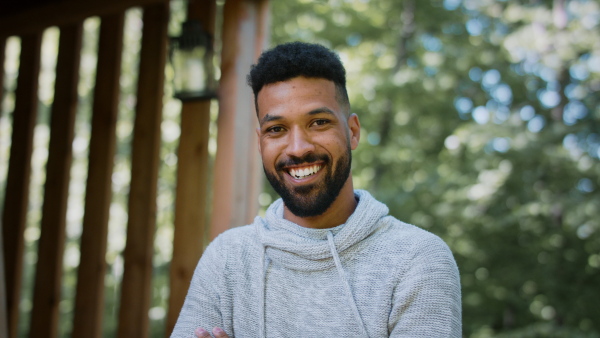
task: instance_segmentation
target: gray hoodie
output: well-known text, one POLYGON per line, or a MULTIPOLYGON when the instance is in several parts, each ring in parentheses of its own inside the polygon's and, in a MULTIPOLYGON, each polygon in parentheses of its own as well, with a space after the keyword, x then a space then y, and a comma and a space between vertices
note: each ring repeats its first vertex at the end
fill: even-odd
POLYGON ((451 253, 445 243, 435 235, 389 216, 387 207, 376 200, 366 191, 356 190, 355 194, 359 200, 357 207, 346 223, 330 229, 312 229, 303 227, 283 219, 283 203, 279 199, 269 207, 264 218, 256 217, 253 224, 232 229, 220 235, 208 246, 196 269, 183 307, 171 337, 194 337, 193 331, 199 326, 211 331, 215 325, 222 328, 232 337, 461 337, 461 301, 458 271, 451 253))

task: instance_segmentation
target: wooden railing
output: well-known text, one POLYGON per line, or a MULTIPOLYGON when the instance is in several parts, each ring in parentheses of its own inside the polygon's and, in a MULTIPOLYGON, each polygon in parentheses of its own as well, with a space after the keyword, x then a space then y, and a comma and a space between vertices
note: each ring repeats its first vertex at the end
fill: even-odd
MULTIPOLYGON (((115 154, 116 130, 125 9, 140 5, 143 10, 143 28, 138 72, 137 95, 131 157, 131 179, 128 206, 127 240, 125 249, 117 334, 121 337, 148 337, 154 235, 156 224, 156 202, 163 103, 164 73, 167 51, 167 26, 169 18, 168 0, 65 0, 0 19, 0 79, 4 78, 4 51, 7 37, 16 35, 21 37, 21 53, 14 107, 10 156, 5 188, 0 245, 0 337, 17 337, 23 261, 34 128, 37 119, 38 88, 43 30, 50 26, 59 26, 60 38, 57 60, 54 99, 51 110, 50 136, 34 288, 29 332, 31 337, 57 337, 58 331, 67 207, 75 123, 78 100, 77 90, 82 40, 83 21, 90 16, 101 16, 89 149, 89 158, 72 331, 72 337, 101 337, 103 328, 105 260, 111 195, 111 181, 115 154)), ((252 98, 245 84, 245 71, 265 45, 267 0, 227 0, 224 8, 223 45, 218 128, 233 131, 219 134, 216 170, 222 170, 215 180, 215 195, 212 208, 227 215, 230 219, 213 220, 212 231, 205 231, 207 194, 209 101, 182 103, 175 209, 173 256, 171 264, 169 309, 165 331, 169 334, 175 322, 196 263, 203 249, 199 244, 204 233, 216 234, 230 227, 249 222, 256 211, 256 198, 249 198, 240 205, 239 195, 256 196, 258 189, 257 179, 260 167, 255 148, 254 129, 247 126, 254 123, 252 98)), ((214 32, 216 0, 190 0, 189 16, 202 19, 206 29, 214 32)))

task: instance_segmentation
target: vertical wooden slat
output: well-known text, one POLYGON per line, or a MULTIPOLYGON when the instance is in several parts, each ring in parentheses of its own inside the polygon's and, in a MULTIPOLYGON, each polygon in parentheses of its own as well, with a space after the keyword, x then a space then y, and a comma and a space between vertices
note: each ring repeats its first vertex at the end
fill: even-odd
POLYGON ((219 115, 217 123, 219 132, 217 138, 217 152, 214 171, 219 173, 214 179, 214 193, 211 226, 211 238, 232 227, 246 224, 252 221, 258 207, 257 198, 260 161, 256 159, 258 155, 255 129, 257 123, 253 106, 253 97, 251 89, 246 85, 246 76, 257 55, 256 46, 266 40, 262 35, 267 34, 261 21, 266 20, 263 9, 267 0, 227 0, 224 7, 223 40, 221 68, 220 93, 222 98, 219 102, 219 115))
POLYGON ((143 17, 144 24, 141 47, 136 112, 132 149, 132 168, 129 201, 129 215, 126 246, 124 254, 124 272, 122 284, 119 316, 118 337, 148 337, 149 323, 148 312, 150 307, 153 246, 156 221, 156 197, 161 134, 162 105, 167 41, 168 2, 145 7, 143 17))
POLYGON ((21 53, 19 71, 19 76, 17 82, 15 108, 13 115, 13 125, 9 167, 7 176, 2 223, 5 254, 6 286, 9 337, 16 337, 17 333, 23 252, 24 242, 23 233, 25 228, 28 203, 31 165, 30 165, 33 146, 33 132, 37 117, 38 99, 38 78, 40 66, 41 38, 41 33, 21 37, 21 53))
MULTIPOLYGON (((207 193, 209 124, 210 120, 210 100, 182 102, 181 121, 181 131, 178 152, 177 184, 175 206, 173 252, 170 268, 170 286, 169 305, 165 332, 166 336, 170 335, 174 327, 185 298, 196 264, 203 251, 203 239, 206 232, 207 193)), ((216 4, 215 0, 202 0, 188 3, 188 19, 196 19, 200 21, 207 32, 214 34, 216 4)))
POLYGON ((107 241, 108 220, 111 197, 111 182, 114 160, 116 136, 115 132, 120 88, 119 84, 123 38, 124 14, 120 13, 101 17, 96 81, 93 106, 92 127, 89 149, 89 163, 80 254, 72 337, 101 337, 102 317, 104 309, 104 282, 106 265, 105 256, 107 241))
POLYGON ((185 298, 196 265, 203 251, 203 239, 205 234, 206 214, 208 159, 208 141, 209 137, 208 126, 210 119, 210 101, 196 101, 186 103, 182 107, 180 144, 178 151, 177 188, 176 192, 173 249, 173 254, 170 267, 170 290, 166 334, 170 335, 174 327, 185 298))
POLYGON ((8 323, 6 303, 6 294, 5 283, 4 262, 4 256, 3 239, 2 231, 0 231, 0 338, 8 338, 8 323))
POLYGON ((38 246, 38 258, 36 269, 33 304, 30 331, 30 337, 56 337, 58 333, 58 306, 60 302, 67 205, 70 173, 72 158, 72 143, 74 135, 74 125, 78 98, 77 89, 79 74, 82 28, 82 23, 61 27, 58 56, 56 70, 55 95, 51 115, 49 152, 41 224, 41 234, 38 246))
MULTIPOLYGON (((7 293, 6 292, 6 285, 5 281, 6 277, 4 263, 4 251, 3 230, 0 229, 0 338, 6 338, 8 335, 8 326, 6 302, 7 293)), ((6 41, 6 38, 0 38, 0 118, 2 115, 2 106, 4 86, 4 65, 6 41)), ((0 222, 0 228, 2 227, 0 222)))
POLYGON ((2 116, 3 112, 2 108, 2 104, 4 92, 4 66, 5 56, 6 42, 6 38, 4 38, 0 37, 0 117, 2 116))
MULTIPOLYGON (((262 186, 263 182, 263 167, 262 160, 258 151, 251 151, 247 154, 247 158, 249 170, 248 177, 249 182, 246 189, 245 194, 252 197, 247 203, 248 205, 245 216, 247 221, 252 221, 256 215, 259 205, 257 196, 263 190, 262 186)), ((262 53, 270 44, 270 11, 269 0, 259 0, 255 2, 257 12, 256 25, 256 38, 254 48, 254 60, 257 60, 262 53)), ((248 142, 258 147, 258 139, 253 131, 248 137, 248 142)), ((253 116, 257 116, 254 107, 254 97, 252 100, 252 108, 253 116)), ((258 122, 256 118, 253 126, 258 127, 258 122)))

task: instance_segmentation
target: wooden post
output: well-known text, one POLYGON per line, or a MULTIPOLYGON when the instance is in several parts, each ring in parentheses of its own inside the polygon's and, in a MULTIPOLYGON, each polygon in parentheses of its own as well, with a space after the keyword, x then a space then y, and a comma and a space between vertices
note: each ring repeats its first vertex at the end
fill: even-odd
POLYGON ((156 199, 161 133, 162 108, 167 38, 167 28, 169 16, 168 2, 144 7, 143 20, 144 24, 141 48, 136 113, 132 149, 132 164, 131 185, 129 199, 129 216, 126 247, 124 254, 124 272, 121 293, 118 333, 118 337, 148 337, 149 323, 148 313, 150 306, 153 250, 156 221, 156 199))
MULTIPOLYGON (((249 137, 255 150, 248 154, 249 168, 249 182, 247 190, 247 195, 252 197, 247 201, 248 205, 245 216, 247 222, 251 222, 256 216, 257 211, 259 207, 258 198, 258 194, 262 191, 263 177, 263 167, 262 160, 258 151, 258 140, 254 131, 249 137)), ((254 60, 257 60, 264 50, 269 46, 270 38, 269 28, 270 22, 270 9, 268 0, 260 0, 256 2, 257 19, 256 26, 256 36, 254 48, 254 60)), ((252 108, 253 116, 256 116, 253 93, 252 96, 252 108)), ((258 127, 258 120, 256 117, 255 122, 255 127, 258 127)))
MULTIPOLYGON (((6 282, 5 284, 6 277, 4 263, 3 232, 1 222, 0 225, 0 338, 5 338, 8 336, 6 299, 7 295, 6 290, 6 282)), ((1 107, 3 99, 4 65, 6 39, 2 38, 0 40, 0 118, 2 115, 2 111, 1 107)))
POLYGON ((3 115, 2 106, 4 91, 4 66, 5 56, 6 42, 6 38, 0 37, 0 117, 3 115))
POLYGON ((124 12, 101 17, 96 84, 94 94, 92 129, 89 148, 89 164, 85 202, 85 209, 80 248, 80 262, 78 274, 72 337, 101 337, 102 317, 104 310, 104 282, 106 266, 105 258, 109 211, 112 195, 111 189, 116 137, 115 133, 120 88, 119 84, 121 65, 121 56, 123 40, 124 12))
POLYGON ((4 272, 4 257, 3 238, 2 231, 0 231, 0 338, 8 338, 8 321, 6 303, 6 293, 5 282, 6 276, 4 272))
POLYGON ((40 66, 41 33, 38 33, 22 37, 19 75, 17 83, 15 109, 13 115, 13 126, 9 168, 7 176, 2 223, 5 255, 7 307, 9 337, 16 337, 17 333, 24 240, 23 235, 26 223, 31 165, 30 165, 33 146, 33 132, 37 117, 38 99, 38 78, 40 66))
MULTIPOLYGON (((169 305, 165 334, 169 336, 174 327, 185 298, 196 265, 203 251, 203 241, 206 231, 208 157, 208 149, 210 114, 210 100, 182 102, 181 121, 181 132, 178 151, 177 185, 176 192, 174 226, 173 254, 170 267, 170 286, 169 305)), ((207 32, 214 35, 216 5, 215 0, 191 1, 188 10, 188 19, 196 19, 200 21, 207 32)))
POLYGON ((72 158, 72 145, 74 134, 74 127, 78 98, 77 88, 79 77, 79 72, 82 31, 82 23, 61 27, 59 49, 56 70, 55 95, 52 110, 50 129, 51 134, 48 157, 43 209, 41 224, 41 234, 38 245, 38 259, 36 270, 33 304, 30 329, 30 337, 58 337, 58 318, 61 288, 67 205, 70 174, 72 158))
POLYGON ((225 99, 219 101, 218 133, 215 172, 219 173, 214 180, 214 193, 211 226, 211 239, 229 228, 250 223, 255 215, 258 207, 257 195, 260 190, 261 163, 258 157, 256 134, 257 121, 253 103, 253 94, 246 82, 246 77, 259 52, 258 46, 264 47, 266 43, 266 32, 265 25, 268 1, 264 0, 230 0, 225 2, 224 13, 220 92, 225 99))

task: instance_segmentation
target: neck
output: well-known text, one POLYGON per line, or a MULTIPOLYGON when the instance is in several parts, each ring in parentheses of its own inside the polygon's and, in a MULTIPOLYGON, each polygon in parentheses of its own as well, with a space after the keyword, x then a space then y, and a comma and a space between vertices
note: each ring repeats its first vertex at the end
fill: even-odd
POLYGON ((355 210, 357 205, 357 201, 355 197, 351 176, 350 176, 340 191, 339 195, 327 210, 321 215, 309 217, 299 217, 295 215, 286 207, 284 209, 284 219, 288 220, 301 226, 309 228, 321 229, 332 228, 345 223, 350 216, 355 210))

